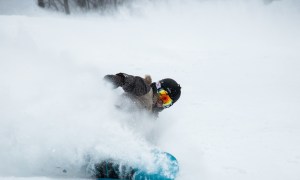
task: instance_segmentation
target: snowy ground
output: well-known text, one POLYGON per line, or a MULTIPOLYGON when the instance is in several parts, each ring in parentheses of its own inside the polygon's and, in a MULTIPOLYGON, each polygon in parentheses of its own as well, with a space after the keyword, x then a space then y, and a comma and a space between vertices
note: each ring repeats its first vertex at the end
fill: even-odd
POLYGON ((24 3, 18 11, 5 8, 6 1, 0 0, 0 175, 1 179, 49 179, 74 177, 89 154, 98 158, 109 157, 146 163, 149 156, 149 150, 156 147, 173 154, 180 162, 180 170, 179 180, 199 179, 204 180, 283 180, 300 180, 300 174, 300 3, 292 0, 276 1, 267 5, 260 1, 178 1, 180 2, 148 4, 143 7, 136 7, 132 12, 122 8, 119 14, 109 16, 89 15, 75 15, 68 17, 61 15, 45 13, 24 3), (154 81, 171 76, 182 85, 182 97, 172 108, 165 110, 157 121, 142 118, 133 120, 112 108, 115 98, 121 91, 112 91, 101 81, 104 75, 120 72, 139 75, 151 74, 154 81), (65 167, 72 169, 70 175, 62 174, 59 167, 65 167))

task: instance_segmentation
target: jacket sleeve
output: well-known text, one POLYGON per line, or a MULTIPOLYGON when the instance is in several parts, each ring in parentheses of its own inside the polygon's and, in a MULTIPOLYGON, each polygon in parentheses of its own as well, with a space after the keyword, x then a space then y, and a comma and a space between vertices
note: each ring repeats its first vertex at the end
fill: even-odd
POLYGON ((119 73, 119 75, 121 74, 124 78, 124 82, 122 86, 121 86, 125 92, 130 93, 137 96, 141 96, 147 94, 150 90, 150 86, 146 83, 144 79, 138 76, 134 76, 123 73, 119 73))
POLYGON ((113 84, 115 88, 120 87, 122 87, 124 91, 133 95, 137 96, 141 96, 147 94, 150 90, 151 87, 146 83, 144 79, 138 76, 134 76, 123 73, 119 73, 115 75, 107 75, 103 78, 108 81, 109 81, 113 84))

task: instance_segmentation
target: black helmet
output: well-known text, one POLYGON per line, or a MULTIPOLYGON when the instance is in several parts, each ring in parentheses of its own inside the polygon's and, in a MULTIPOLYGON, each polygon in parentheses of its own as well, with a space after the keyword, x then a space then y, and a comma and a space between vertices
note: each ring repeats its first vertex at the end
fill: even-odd
MULTIPOLYGON (((162 88, 167 91, 169 95, 173 101, 174 104, 179 98, 181 94, 181 88, 179 84, 174 80, 170 78, 165 78, 167 79, 163 79, 159 81, 161 88, 162 88)), ((156 88, 159 89, 159 87, 156 88)))
POLYGON ((167 91, 169 95, 173 101, 174 104, 179 98, 181 94, 181 88, 179 84, 174 80, 169 78, 165 78, 167 79, 163 79, 159 81, 161 85, 162 88, 167 91))

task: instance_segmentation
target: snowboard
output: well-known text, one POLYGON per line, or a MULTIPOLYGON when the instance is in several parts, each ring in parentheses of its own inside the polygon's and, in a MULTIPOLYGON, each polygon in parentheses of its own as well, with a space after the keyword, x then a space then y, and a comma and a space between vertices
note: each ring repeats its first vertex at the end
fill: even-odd
POLYGON ((103 161, 99 163, 95 164, 93 177, 98 180, 117 180, 115 179, 124 180, 174 180, 179 172, 179 166, 177 161, 175 157, 169 153, 156 151, 154 154, 155 161, 154 163, 155 167, 150 170, 145 167, 135 167, 124 164, 118 163, 111 160, 103 161))

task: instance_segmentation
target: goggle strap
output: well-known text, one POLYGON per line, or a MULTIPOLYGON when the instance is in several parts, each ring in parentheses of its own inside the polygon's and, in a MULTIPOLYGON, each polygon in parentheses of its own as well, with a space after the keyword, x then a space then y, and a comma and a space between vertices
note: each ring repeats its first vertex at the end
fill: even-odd
POLYGON ((161 83, 160 82, 156 82, 156 86, 157 92, 160 88, 161 90, 161 83))

